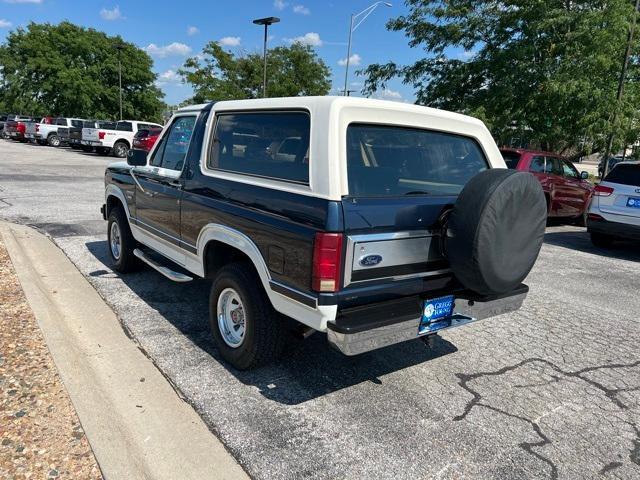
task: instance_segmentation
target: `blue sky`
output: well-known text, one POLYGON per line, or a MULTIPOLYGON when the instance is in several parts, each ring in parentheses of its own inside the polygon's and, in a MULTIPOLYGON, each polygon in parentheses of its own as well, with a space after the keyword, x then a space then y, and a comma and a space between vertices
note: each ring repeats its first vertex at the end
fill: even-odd
MULTIPOLYGON (((350 13, 360 12, 371 4, 372 0, 329 1, 315 0, 210 0, 206 1, 174 0, 101 1, 83 0, 0 0, 0 42, 12 28, 26 25, 30 21, 56 23, 63 20, 104 31, 111 36, 116 34, 146 50, 154 60, 154 68, 159 76, 158 86, 166 93, 165 101, 170 104, 176 104, 191 96, 190 88, 181 83, 176 71, 188 56, 197 54, 208 41, 217 40, 234 52, 253 52, 262 50, 262 28, 252 24, 251 19, 267 16, 279 16, 282 22, 270 27, 270 46, 290 43, 294 39, 301 39, 311 44, 333 71, 334 94, 343 88, 345 68, 342 64, 346 56, 350 13)), ((350 89, 360 90, 363 80, 355 76, 355 71, 369 64, 392 60, 401 64, 409 63, 425 55, 421 49, 410 49, 403 34, 385 30, 385 23, 390 18, 408 12, 404 4, 396 0, 391 8, 380 6, 354 33, 352 59, 357 66, 350 66, 350 89)), ((393 80, 380 96, 391 100, 414 101, 412 88, 393 80)))

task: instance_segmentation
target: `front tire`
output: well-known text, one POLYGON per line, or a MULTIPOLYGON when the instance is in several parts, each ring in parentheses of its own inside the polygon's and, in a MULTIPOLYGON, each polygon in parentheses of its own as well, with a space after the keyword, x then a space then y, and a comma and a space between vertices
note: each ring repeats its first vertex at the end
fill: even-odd
POLYGON ((113 269, 121 273, 126 273, 131 272, 137 269, 139 265, 138 259, 133 252, 136 247, 136 242, 131 232, 127 217, 122 207, 119 206, 112 209, 108 219, 107 234, 108 232, 108 250, 113 262, 113 269))
POLYGON ((278 314, 273 308, 254 269, 247 263, 235 263, 223 267, 214 278, 210 298, 210 324, 215 343, 223 359, 239 370, 254 368, 270 363, 278 358, 284 346, 284 332, 278 314))
POLYGON ((590 236, 592 244, 597 247, 602 248, 608 248, 613 244, 614 238, 608 235, 600 233, 592 232, 590 236))
POLYGON ((123 142, 116 142, 113 148, 113 155, 118 158, 126 158, 128 153, 129 148, 127 144, 123 142))

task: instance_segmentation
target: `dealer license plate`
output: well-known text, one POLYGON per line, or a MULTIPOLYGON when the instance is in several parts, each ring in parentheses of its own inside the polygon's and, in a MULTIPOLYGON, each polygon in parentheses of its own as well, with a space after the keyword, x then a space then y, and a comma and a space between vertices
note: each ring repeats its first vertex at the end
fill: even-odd
POLYGON ((627 207, 638 208, 640 208, 640 198, 636 197, 629 197, 627 201, 627 207))
POLYGON ((451 295, 429 300, 425 300, 423 304, 423 309, 418 331, 418 335, 423 335, 435 332, 444 328, 447 328, 451 326, 455 297, 451 295))

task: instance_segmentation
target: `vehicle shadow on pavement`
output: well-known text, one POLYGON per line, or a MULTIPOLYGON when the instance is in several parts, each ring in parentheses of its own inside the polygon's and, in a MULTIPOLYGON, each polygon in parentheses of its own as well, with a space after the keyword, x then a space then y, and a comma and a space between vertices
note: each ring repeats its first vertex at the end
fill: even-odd
POLYGON ((610 258, 633 261, 640 261, 640 242, 624 241, 616 241, 611 247, 605 248, 600 248, 595 246, 591 243, 589 234, 585 231, 554 231, 545 233, 544 242, 548 244, 610 258))
MULTIPOLYGON (((256 387, 265 398, 285 405, 295 405, 365 382, 381 385, 385 375, 441 357, 457 351, 455 346, 441 337, 437 337, 430 348, 420 339, 390 346, 354 357, 344 356, 329 346, 324 333, 316 333, 305 340, 291 338, 280 361, 275 364, 251 371, 238 371, 224 362, 219 356, 211 337, 208 315, 209 281, 201 280, 181 284, 172 282, 149 268, 144 268, 139 272, 123 275, 111 271, 106 240, 86 243, 89 252, 106 267, 89 273, 91 277, 117 276, 144 302, 160 314, 196 346, 213 357, 243 384, 256 387)), ((134 329, 127 325, 127 319, 123 318, 126 328, 135 336, 134 329)), ((167 337, 167 343, 172 344, 171 338, 167 337)))

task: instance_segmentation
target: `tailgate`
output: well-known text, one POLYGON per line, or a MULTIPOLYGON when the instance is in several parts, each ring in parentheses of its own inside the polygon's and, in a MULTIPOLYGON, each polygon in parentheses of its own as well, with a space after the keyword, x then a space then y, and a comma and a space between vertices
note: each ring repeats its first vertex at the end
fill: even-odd
POLYGON ((344 286, 384 279, 398 280, 408 278, 438 275, 448 272, 448 263, 442 254, 440 244, 441 224, 439 220, 453 205, 457 197, 453 196, 433 197, 421 197, 394 199, 362 199, 343 201, 343 208, 346 238, 346 252, 344 286))
POLYGON ((36 129, 37 124, 34 122, 29 122, 25 124, 25 134, 29 134, 34 135, 36 134, 37 128, 36 129))
POLYGON ((99 141, 99 129, 93 128, 83 128, 82 133, 82 140, 97 141, 99 141))

